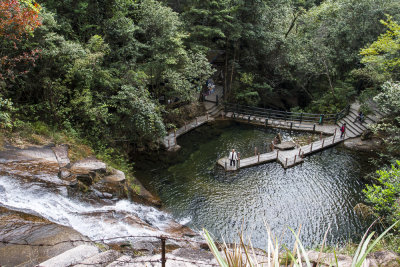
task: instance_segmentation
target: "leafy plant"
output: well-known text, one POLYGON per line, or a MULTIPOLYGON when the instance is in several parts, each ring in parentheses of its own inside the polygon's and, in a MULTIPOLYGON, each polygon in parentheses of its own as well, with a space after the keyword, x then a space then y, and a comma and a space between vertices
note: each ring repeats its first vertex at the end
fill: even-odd
MULTIPOLYGON (((228 245, 224 242, 222 246, 223 254, 219 251, 218 247, 211 236, 206 229, 203 229, 203 234, 210 249, 219 265, 222 267, 256 267, 261 266, 257 259, 256 255, 250 241, 249 240, 250 245, 245 245, 242 234, 240 237, 240 242, 232 245, 228 245)), ((302 267, 305 266, 310 267, 315 266, 319 266, 322 252, 328 231, 326 231, 321 249, 317 261, 312 264, 308 256, 308 254, 301 242, 299 235, 300 229, 298 233, 296 233, 291 229, 290 229, 296 240, 293 251, 286 249, 286 254, 283 256, 292 259, 290 261, 281 257, 279 254, 280 247, 277 239, 275 239, 267 227, 268 235, 268 244, 267 251, 263 254, 268 258, 266 263, 268 267, 277 267, 282 266, 282 262, 286 266, 302 267)), ((369 245, 375 232, 368 233, 372 225, 367 231, 360 242, 353 256, 351 267, 361 267, 368 255, 379 242, 399 221, 397 221, 388 228, 369 245)), ((336 253, 334 250, 334 263, 330 263, 330 266, 335 266, 339 267, 336 253)))

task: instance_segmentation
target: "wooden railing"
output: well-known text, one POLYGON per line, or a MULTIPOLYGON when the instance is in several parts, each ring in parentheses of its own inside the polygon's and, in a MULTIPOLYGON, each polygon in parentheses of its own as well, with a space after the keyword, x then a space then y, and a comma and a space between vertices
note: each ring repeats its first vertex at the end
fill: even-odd
POLYGON ((229 103, 224 103, 224 109, 225 113, 231 112, 235 114, 239 114, 244 115, 261 117, 269 119, 273 119, 287 121, 295 121, 309 123, 317 123, 321 125, 326 122, 335 123, 339 120, 346 116, 349 112, 350 106, 348 106, 344 109, 338 113, 334 114, 318 114, 308 113, 290 112, 278 110, 261 108, 229 103))

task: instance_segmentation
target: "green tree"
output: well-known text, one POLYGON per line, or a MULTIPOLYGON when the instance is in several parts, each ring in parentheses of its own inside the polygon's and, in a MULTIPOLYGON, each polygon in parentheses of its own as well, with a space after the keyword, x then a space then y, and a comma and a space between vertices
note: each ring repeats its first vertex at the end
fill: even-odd
POLYGON ((389 77, 396 79, 400 78, 400 26, 392 17, 388 15, 386 21, 382 20, 380 22, 387 27, 387 31, 379 36, 377 40, 367 47, 361 50, 360 55, 364 56, 361 61, 361 62, 367 65, 369 65, 376 70, 385 74, 389 77))
POLYGON ((378 184, 371 185, 367 185, 367 187, 364 191, 367 197, 368 201, 372 204, 374 209, 378 215, 385 217, 389 223, 395 222, 400 219, 400 161, 396 161, 396 165, 392 165, 391 169, 385 170, 384 169, 376 171, 379 176, 377 180, 378 184))

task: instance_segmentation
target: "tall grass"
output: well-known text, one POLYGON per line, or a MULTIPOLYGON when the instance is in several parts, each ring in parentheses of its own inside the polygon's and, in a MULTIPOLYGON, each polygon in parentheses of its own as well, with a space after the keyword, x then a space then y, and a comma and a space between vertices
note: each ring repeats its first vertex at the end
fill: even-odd
MULTIPOLYGON (((288 267, 314 267, 323 265, 326 266, 326 263, 322 263, 321 258, 327 235, 329 229, 326 231, 317 261, 311 262, 307 253, 299 238, 300 230, 296 233, 293 229, 290 229, 296 240, 292 251, 288 249, 285 245, 281 246, 278 240, 273 235, 267 226, 267 249, 263 253, 262 261, 260 255, 255 253, 255 250, 251 243, 250 238, 246 246, 242 233, 240 236, 240 242, 228 245, 225 241, 219 245, 215 243, 213 239, 207 230, 203 228, 203 235, 206 239, 207 243, 217 262, 222 267, 262 267, 260 266, 275 267, 285 266, 288 267), (280 253, 282 247, 286 251, 285 258, 280 253)), ((387 229, 377 238, 370 244, 375 232, 370 233, 371 225, 364 235, 357 248, 353 256, 351 267, 361 267, 365 261, 367 256, 377 244, 399 221, 398 221, 387 229)), ((337 256, 334 250, 334 255, 335 261, 329 265, 339 267, 337 256)))

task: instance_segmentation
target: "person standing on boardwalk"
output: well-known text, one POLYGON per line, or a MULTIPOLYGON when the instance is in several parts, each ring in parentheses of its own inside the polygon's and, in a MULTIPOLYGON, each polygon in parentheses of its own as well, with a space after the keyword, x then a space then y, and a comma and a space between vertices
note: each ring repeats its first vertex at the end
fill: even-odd
POLYGON ((237 153, 236 154, 235 149, 231 149, 233 150, 229 153, 230 166, 233 166, 231 165, 235 166, 236 161, 238 160, 237 153))
POLYGON ((344 138, 346 129, 346 123, 344 123, 341 127, 340 129, 341 133, 341 134, 340 138, 344 138))

